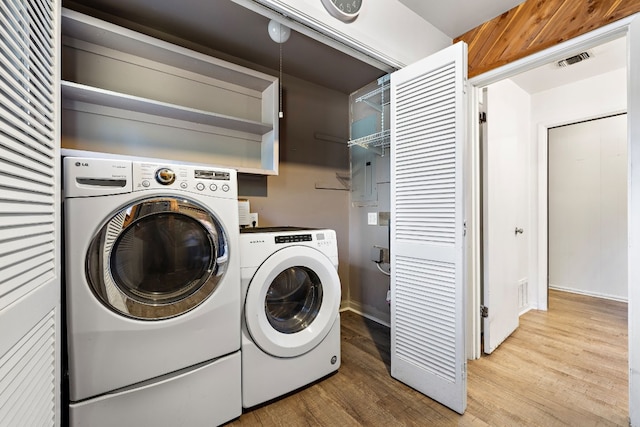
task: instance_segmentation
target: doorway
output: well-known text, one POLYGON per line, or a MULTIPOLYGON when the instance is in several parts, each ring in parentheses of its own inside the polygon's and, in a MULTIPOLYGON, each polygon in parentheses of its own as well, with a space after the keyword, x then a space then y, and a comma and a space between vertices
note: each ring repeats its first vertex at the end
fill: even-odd
MULTIPOLYGON (((548 129, 569 123, 600 117, 604 115, 621 113, 627 109, 627 73, 625 59, 624 67, 591 78, 573 82, 553 91, 548 89, 531 94, 531 108, 529 128, 532 135, 527 143, 530 169, 529 177, 528 202, 530 216, 526 221, 529 225, 529 237, 531 241, 528 247, 528 280, 531 285, 529 292, 530 308, 549 310, 548 299, 547 261, 549 257, 547 242, 548 225, 547 214, 548 201, 547 188, 548 184, 547 165, 549 154, 547 142, 548 129)), ((491 114, 492 97, 489 93, 487 120, 499 119, 491 114)), ((626 38, 614 41, 626 49, 626 38)), ((508 78, 517 83, 519 76, 508 78)), ((502 80, 498 80, 488 85, 490 94, 491 85, 502 80)), ((628 195, 624 192, 625 201, 628 195)))
MULTIPOLYGON (((504 128, 509 128, 516 121, 520 121, 519 127, 525 129, 525 136, 513 130, 507 136, 512 142, 520 145, 521 153, 516 162, 528 169, 528 177, 518 179, 512 174, 506 177, 500 175, 503 169, 513 169, 512 161, 495 162, 489 173, 499 174, 493 181, 507 180, 523 182, 527 188, 520 187, 503 198, 501 207, 512 199, 520 200, 512 208, 514 218, 504 217, 498 224, 507 223, 509 228, 501 231, 503 235, 521 229, 525 232, 520 235, 519 248, 515 245, 502 251, 495 251, 499 259, 506 257, 519 264, 518 274, 510 278, 511 287, 516 289, 507 303, 515 305, 520 315, 530 309, 547 310, 547 259, 547 129, 565 124, 619 113, 626 110, 626 37, 619 37, 588 49, 596 59, 590 64, 578 64, 572 69, 559 69, 548 63, 531 70, 488 84, 488 99, 484 99, 489 124, 488 137, 490 142, 493 135, 504 138, 504 128), (605 62, 611 69, 603 68, 601 62, 605 62), (523 192, 528 195, 522 200, 523 192), (578 79, 571 77, 575 73, 578 79), (519 257, 513 256, 518 251, 519 257)), ((485 243, 483 267, 487 266, 487 249, 485 243)), ((504 309, 494 303, 489 312, 504 309)), ((484 218, 483 223, 491 225, 491 219, 484 218)), ((479 347, 480 334, 473 344, 479 347)), ((507 308, 513 313, 515 309, 511 306, 507 308)), ((488 276, 485 268, 484 277, 488 276)))

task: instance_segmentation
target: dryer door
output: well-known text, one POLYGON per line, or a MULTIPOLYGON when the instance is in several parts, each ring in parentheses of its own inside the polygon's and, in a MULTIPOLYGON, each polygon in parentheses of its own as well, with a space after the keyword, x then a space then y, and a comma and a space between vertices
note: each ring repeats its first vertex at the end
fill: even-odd
POLYGON ((206 300, 214 291, 226 271, 228 259, 228 243, 223 229, 217 218, 201 205, 183 198, 155 197, 136 201, 113 215, 101 228, 90 244, 86 260, 87 278, 95 295, 110 309, 118 313, 138 319, 153 320, 168 318, 187 312, 206 300))
POLYGON ((274 253, 260 266, 250 282, 245 301, 244 314, 247 328, 254 342, 265 352, 277 357, 294 357, 310 351, 324 339, 330 330, 338 314, 341 291, 339 278, 334 265, 324 254, 312 248, 304 246, 289 246, 274 253))

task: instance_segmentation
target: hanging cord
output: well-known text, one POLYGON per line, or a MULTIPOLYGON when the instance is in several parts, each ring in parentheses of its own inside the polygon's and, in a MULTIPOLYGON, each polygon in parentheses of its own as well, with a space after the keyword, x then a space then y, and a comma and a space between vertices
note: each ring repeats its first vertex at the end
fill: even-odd
POLYGON ((278 116, 281 120, 284 116, 283 107, 283 86, 282 82, 283 78, 283 49, 282 44, 286 42, 289 38, 291 31, 287 26, 273 19, 269 21, 268 30, 269 35, 273 41, 279 44, 279 77, 278 86, 279 108, 278 116))

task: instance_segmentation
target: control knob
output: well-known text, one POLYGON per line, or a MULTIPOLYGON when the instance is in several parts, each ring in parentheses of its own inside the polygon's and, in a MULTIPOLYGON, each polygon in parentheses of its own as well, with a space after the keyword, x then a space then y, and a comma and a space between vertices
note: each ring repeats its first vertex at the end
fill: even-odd
POLYGON ((176 175, 174 171, 168 168, 161 168, 156 171, 155 176, 157 182, 163 185, 168 185, 172 184, 175 180, 176 179, 176 175))

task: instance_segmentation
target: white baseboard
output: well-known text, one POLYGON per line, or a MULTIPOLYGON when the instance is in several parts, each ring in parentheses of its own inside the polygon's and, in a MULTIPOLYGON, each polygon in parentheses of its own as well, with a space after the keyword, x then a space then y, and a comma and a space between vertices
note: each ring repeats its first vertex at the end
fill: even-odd
POLYGON ((377 323, 390 328, 390 314, 388 313, 382 312, 371 307, 363 307, 359 304, 351 302, 346 306, 341 306, 340 312, 349 311, 353 312, 377 323))
POLYGON ((524 307, 519 313, 519 316, 521 316, 530 311, 534 308, 530 306, 526 306, 528 307, 524 307))
POLYGON ((612 295, 605 294, 597 292, 590 292, 582 290, 571 288, 563 287, 555 285, 549 284, 549 289, 551 289, 565 292, 594 297, 610 300, 621 302, 628 303, 628 298, 624 298, 612 295))

